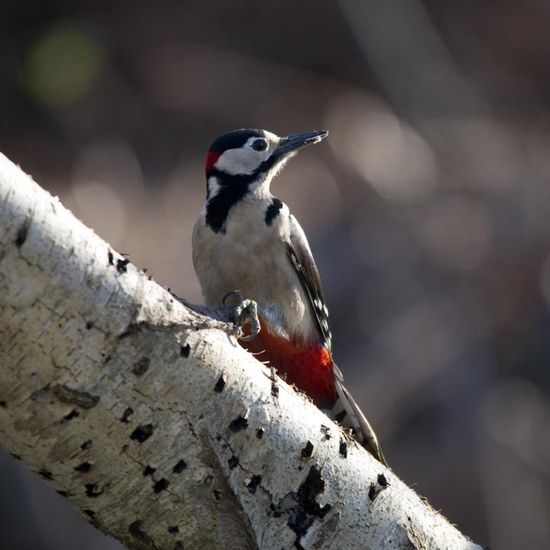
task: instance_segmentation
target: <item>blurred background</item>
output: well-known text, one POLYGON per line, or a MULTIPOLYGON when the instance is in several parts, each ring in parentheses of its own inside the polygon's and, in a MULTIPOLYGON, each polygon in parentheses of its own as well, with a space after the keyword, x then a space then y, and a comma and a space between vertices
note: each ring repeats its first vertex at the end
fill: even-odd
MULTIPOLYGON (((191 301, 202 300, 191 262, 190 232, 204 197, 203 157, 212 139, 237 127, 262 127, 280 134, 323 128, 331 130, 329 140, 294 159, 275 183, 273 192, 290 205, 308 234, 323 279, 332 320, 336 357, 351 389, 376 428, 393 470, 475 541, 499 550, 548 548, 550 537, 550 3, 545 0, 468 0, 300 1, 93 1, 1 2, 0 6, 0 150, 54 194, 82 220, 162 284, 191 301)), ((58 495, 6 454, 0 454, 1 547, 8 549, 117 549, 121 546, 90 528, 58 495)))

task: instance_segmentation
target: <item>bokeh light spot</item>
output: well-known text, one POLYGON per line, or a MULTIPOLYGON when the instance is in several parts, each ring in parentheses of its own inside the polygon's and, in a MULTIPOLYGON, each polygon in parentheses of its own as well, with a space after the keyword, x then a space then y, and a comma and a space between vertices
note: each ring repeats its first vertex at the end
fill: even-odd
POLYGON ((388 200, 402 202, 423 200, 435 189, 438 176, 438 170, 435 156, 429 145, 410 125, 399 119, 383 101, 373 96, 351 92, 339 95, 329 107, 325 124, 332 131, 329 143, 338 159, 345 166, 349 166, 360 176, 381 196, 388 200))
POLYGON ((29 52, 25 63, 24 74, 25 85, 30 95, 38 102, 51 107, 58 107, 73 102, 88 91, 97 77, 104 64, 104 56, 102 48, 92 36, 78 25, 65 22, 52 27, 36 40, 29 52))

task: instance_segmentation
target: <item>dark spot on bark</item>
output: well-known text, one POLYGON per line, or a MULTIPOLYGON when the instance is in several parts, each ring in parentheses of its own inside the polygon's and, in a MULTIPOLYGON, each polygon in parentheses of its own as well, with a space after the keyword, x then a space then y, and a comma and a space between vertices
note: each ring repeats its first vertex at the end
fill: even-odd
POLYGON ((120 420, 124 423, 128 423, 129 421, 130 416, 134 413, 134 411, 131 407, 127 407, 123 413, 123 414, 120 420))
POLYGON ((291 493, 287 496, 271 509, 274 517, 279 517, 284 513, 288 513, 288 519, 287 524, 294 532, 298 536, 294 545, 299 544, 299 539, 305 534, 316 518, 324 518, 331 508, 330 504, 320 506, 316 499, 324 490, 325 483, 317 466, 312 466, 306 478, 296 493, 291 493))
POLYGON ((153 489, 155 493, 159 493, 163 491, 168 487, 169 483, 166 479, 162 478, 153 485, 153 489))
POLYGON ((375 500, 377 495, 378 495, 378 491, 376 490, 376 486, 372 483, 371 482, 369 489, 368 496, 371 501, 373 501, 375 500))
POLYGON ((32 401, 39 403, 44 402, 47 398, 47 393, 49 390, 49 385, 46 385, 45 387, 35 391, 30 396, 32 401))
POLYGON ((186 358, 188 358, 190 354, 190 345, 188 344, 186 344, 180 347, 180 356, 186 358))
POLYGON ((98 527, 99 525, 98 520, 97 522, 96 513, 92 510, 88 509, 84 509, 86 510, 83 510, 83 513, 88 516, 89 520, 89 521, 94 527, 98 527))
POLYGON ((211 484, 213 480, 213 476, 210 474, 208 474, 204 479, 204 481, 205 483, 210 485, 211 484))
POLYGON ((248 490, 251 494, 255 494, 258 486, 259 486, 263 478, 259 475, 255 475, 250 478, 246 484, 248 490))
POLYGON ((38 473, 42 478, 48 480, 52 480, 54 479, 52 474, 49 470, 45 469, 40 469, 38 473))
POLYGON ((86 494, 89 498, 95 498, 99 497, 102 493, 103 492, 100 488, 99 490, 97 483, 88 483, 90 484, 85 484, 86 494))
POLYGON ((110 265, 114 265, 114 258, 113 254, 109 249, 108 254, 108 264, 110 265))
POLYGON ((149 357, 144 356, 139 359, 136 363, 132 369, 132 373, 136 376, 139 377, 143 375, 148 369, 150 365, 150 361, 149 357))
POLYGON ((94 326, 94 325, 93 321, 87 321, 85 325, 86 330, 91 330, 94 326))
POLYGON ((314 448, 313 444, 309 441, 308 441, 305 446, 302 450, 301 453, 301 457, 304 458, 309 458, 312 456, 314 448))
POLYGON ((29 229, 30 227, 30 221, 28 218, 21 226, 18 230, 16 235, 15 244, 20 249, 25 242, 27 238, 29 229))
POLYGON ((146 424, 137 427, 130 436, 130 440, 135 440, 141 443, 145 442, 152 434, 154 430, 153 424, 146 424))
POLYGON ((21 460, 21 456, 15 453, 10 453, 10 454, 13 458, 17 460, 21 460))
POLYGON ((222 496, 222 494, 220 490, 214 489, 213 492, 214 497, 217 501, 221 500, 222 496))
POLYGON ((146 544, 151 544, 153 539, 147 534, 143 528, 143 520, 137 520, 130 524, 128 529, 130 534, 137 539, 146 544))
POLYGON ((271 387, 271 395, 276 398, 279 396, 279 386, 274 382, 272 382, 271 387))
POLYGON ((66 491, 62 490, 58 490, 55 492, 61 496, 66 498, 68 495, 68 493, 66 491))
POLYGON ((343 458, 347 458, 348 452, 348 447, 347 443, 344 439, 340 439, 339 449, 339 453, 343 458))
POLYGON ((258 439, 262 439, 265 432, 266 431, 262 428, 258 428, 256 432, 256 436, 258 439))
POLYGON ((219 378, 215 385, 214 390, 215 392, 220 393, 222 392, 225 386, 226 382, 225 376, 222 374, 219 378))
POLYGON ((6 401, 2 400, 0 402, 0 407, 3 408, 7 408, 7 404, 6 401))
POLYGON ((130 262, 130 260, 126 258, 122 258, 124 259, 118 259, 116 264, 116 268, 117 272, 121 274, 127 272, 127 266, 130 262))
POLYGON ((377 479, 378 484, 382 487, 387 487, 389 484, 384 474, 378 474, 377 479))
MULTIPOLYGON (((298 500, 301 502, 308 513, 319 515, 322 510, 319 504, 315 501, 316 497, 324 491, 325 483, 318 468, 316 466, 312 466, 305 481, 303 482, 298 491, 298 500)), ((323 512, 323 517, 327 513, 323 512)))
POLYGON ((174 546, 174 550, 184 550, 184 546, 183 542, 179 541, 177 541, 174 546))
POLYGON ((239 416, 230 423, 229 428, 232 432, 236 433, 245 429, 248 427, 248 421, 245 417, 241 416, 239 416))
POLYGON ((384 474, 378 474, 377 479, 377 483, 371 483, 369 489, 368 495, 371 502, 374 502, 378 495, 386 489, 390 485, 386 478, 384 474))
POLYGON ((103 365, 106 365, 111 361, 112 357, 110 354, 106 356, 103 361, 103 365))
POLYGON ((92 464, 88 462, 83 462, 74 468, 74 470, 83 473, 88 473, 92 468, 92 464))
POLYGON ((321 425, 321 432, 322 432, 325 439, 326 440, 332 439, 331 438, 331 436, 330 427, 329 427, 325 425, 321 425))
POLYGON ((73 410, 63 417, 61 421, 59 422, 62 424, 64 424, 81 415, 80 414, 76 409, 73 409, 73 410))
POLYGON ((228 461, 228 465, 230 469, 232 469, 236 468, 239 464, 239 459, 234 454, 228 461))
POLYGON ((57 385, 53 387, 53 393, 59 401, 63 403, 76 405, 84 409, 89 409, 95 407, 99 401, 101 397, 93 395, 88 392, 71 388, 65 385, 57 385))
POLYGON ((191 434, 195 437, 197 437, 196 433, 194 429, 193 425, 189 420, 188 423, 188 427, 191 434))
POLYGON ((143 471, 143 475, 144 477, 147 476, 152 475, 156 470, 157 469, 149 465, 146 465, 146 466, 143 471))
POLYGON ((81 446, 81 450, 86 450, 92 447, 92 440, 86 440, 81 446))
POLYGON ((179 533, 179 529, 178 526, 169 526, 168 529, 167 529, 170 534, 175 534, 179 533))
POLYGON ((180 474, 183 470, 187 468, 187 466, 186 462, 182 459, 180 460, 179 460, 173 468, 173 473, 180 474))

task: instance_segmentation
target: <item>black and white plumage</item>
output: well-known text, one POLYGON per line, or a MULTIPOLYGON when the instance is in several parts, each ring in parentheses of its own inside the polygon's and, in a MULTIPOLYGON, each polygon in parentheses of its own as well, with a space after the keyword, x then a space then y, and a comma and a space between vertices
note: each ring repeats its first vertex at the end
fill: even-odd
POLYGON ((288 206, 271 194, 270 185, 273 178, 289 158, 306 145, 319 142, 327 136, 327 131, 310 132, 281 138, 265 130, 241 129, 221 136, 211 145, 206 160, 207 191, 205 204, 193 230, 193 260, 206 303, 213 305, 221 303, 227 293, 237 289, 247 298, 257 302, 262 331, 254 340, 246 345, 249 350, 263 353, 260 359, 268 359, 278 372, 311 397, 319 407, 330 410, 344 425, 354 428, 357 438, 383 463, 384 458, 373 431, 365 417, 343 384, 341 372, 332 360, 332 343, 327 310, 319 274, 306 237, 296 218, 291 214, 288 206))

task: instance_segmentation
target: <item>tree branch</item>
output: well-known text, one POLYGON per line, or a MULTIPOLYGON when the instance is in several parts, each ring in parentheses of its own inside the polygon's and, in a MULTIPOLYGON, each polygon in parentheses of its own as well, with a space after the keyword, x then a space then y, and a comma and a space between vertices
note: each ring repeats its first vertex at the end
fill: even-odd
POLYGON ((228 312, 220 308, 217 321, 185 306, 117 253, 7 159, 0 154, 0 440, 2 445, 71 501, 87 520, 133 549, 304 548, 478 548, 347 436, 314 406, 271 373, 236 343, 234 326, 224 323, 228 312))

